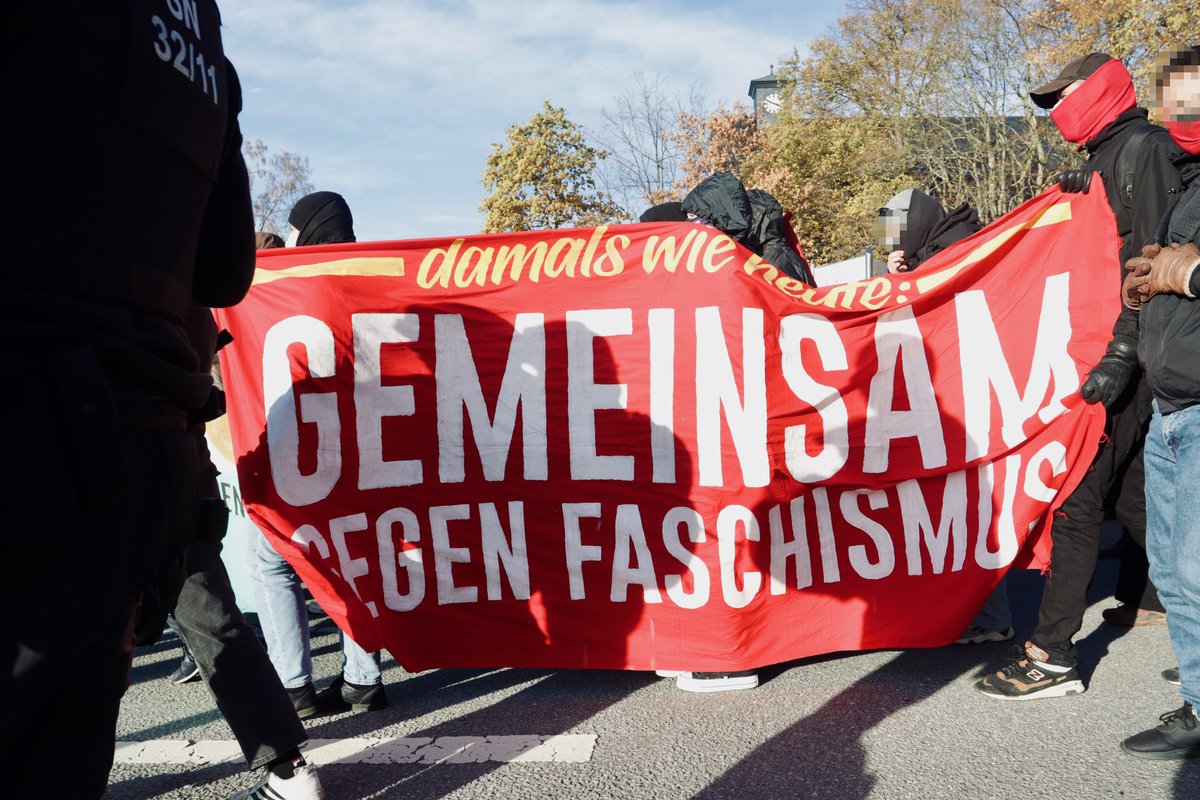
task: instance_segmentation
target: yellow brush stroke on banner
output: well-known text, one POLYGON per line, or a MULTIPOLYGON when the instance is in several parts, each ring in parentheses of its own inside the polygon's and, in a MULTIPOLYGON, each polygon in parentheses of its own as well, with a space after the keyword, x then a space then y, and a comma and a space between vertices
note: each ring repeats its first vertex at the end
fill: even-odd
POLYGON ((279 271, 256 270, 252 286, 256 286, 291 278, 307 278, 325 276, 357 277, 404 276, 404 258, 356 258, 294 266, 279 271))
POLYGON ((1049 207, 1035 217, 997 234, 978 246, 964 259, 951 267, 915 280, 918 291, 922 294, 947 282, 967 266, 980 261, 995 251, 1011 238, 1021 231, 1062 223, 1071 220, 1071 202, 1061 202, 1049 207))

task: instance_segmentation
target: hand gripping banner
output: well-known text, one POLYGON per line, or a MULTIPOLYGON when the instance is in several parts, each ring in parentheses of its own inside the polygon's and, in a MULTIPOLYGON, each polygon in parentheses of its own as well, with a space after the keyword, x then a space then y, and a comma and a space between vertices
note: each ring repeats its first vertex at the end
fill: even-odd
POLYGON ((802 286, 707 225, 668 223, 264 251, 250 295, 239 306, 216 314, 235 341, 221 353, 235 454, 245 503, 254 521, 295 567, 326 611, 367 650, 385 647, 407 668, 510 666, 718 670, 748 668, 834 651, 946 644, 962 631, 1009 566, 1044 565, 1053 511, 1088 468, 1103 428, 1104 411, 1078 398, 1080 380, 1103 352, 1119 307, 1116 231, 1103 192, 1063 195, 1055 188, 935 257, 917 271, 821 289, 802 286))

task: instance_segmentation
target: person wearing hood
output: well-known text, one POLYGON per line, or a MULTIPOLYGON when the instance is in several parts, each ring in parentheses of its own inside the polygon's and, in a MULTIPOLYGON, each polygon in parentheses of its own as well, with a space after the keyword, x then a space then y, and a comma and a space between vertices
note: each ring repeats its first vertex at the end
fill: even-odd
POLYGON ((1131 755, 1152 760, 1200 758, 1200 722, 1196 710, 1200 703, 1200 357, 1200 197, 1200 45, 1169 53, 1157 76, 1158 100, 1167 129, 1185 154, 1177 163, 1187 188, 1161 222, 1154 241, 1130 262, 1122 299, 1140 318, 1139 356, 1153 395, 1153 412, 1145 447, 1147 542, 1151 574, 1167 610, 1167 626, 1179 667, 1164 672, 1162 677, 1178 685, 1185 705, 1160 717, 1161 725, 1123 740, 1122 749, 1131 755))
MULTIPOLYGON (((974 687, 988 697, 1012 700, 1061 697, 1085 691, 1076 668, 1077 654, 1073 638, 1082 626, 1088 590, 1097 561, 1101 525, 1109 506, 1137 544, 1145 545, 1146 523, 1142 451, 1150 414, 1150 393, 1137 365, 1138 315, 1126 309, 1119 315, 1104 356, 1092 367, 1079 392, 1087 403, 1102 403, 1107 410, 1105 433, 1089 471, 1059 509, 1053 523, 1051 560, 1036 628, 1017 660, 976 683, 974 687)), ((1104 53, 1092 53, 1067 65, 1054 80, 1029 92, 1032 100, 1049 114, 1065 139, 1089 154, 1085 166, 1058 175, 1054 180, 1064 192, 1088 192, 1094 173, 1099 174, 1121 236, 1120 261, 1122 265, 1153 240, 1159 221, 1182 183, 1173 159, 1179 148, 1164 129, 1147 123, 1147 111, 1137 106, 1132 79, 1124 64, 1104 53)), ((1155 593, 1147 586, 1133 608, 1162 612, 1155 593)), ((1113 287, 1119 287, 1124 278, 1124 268, 1111 276, 1113 287)))
POLYGON ((886 267, 890 273, 906 272, 917 268, 926 260, 952 244, 973 234, 981 229, 977 212, 965 202, 948 212, 933 198, 918 189, 907 189, 898 193, 879 211, 876 225, 879 247, 888 254, 886 267))
MULTIPOLYGON (((269 655, 301 718, 349 709, 373 711, 387 708, 388 702, 382 682, 379 653, 368 653, 342 632, 343 670, 329 686, 317 693, 312 682, 312 662, 306 601, 294 570, 261 532, 254 542, 256 603, 269 655)), ((354 242, 353 219, 348 205, 342 196, 334 192, 320 191, 301 198, 289 213, 289 247, 354 242)))

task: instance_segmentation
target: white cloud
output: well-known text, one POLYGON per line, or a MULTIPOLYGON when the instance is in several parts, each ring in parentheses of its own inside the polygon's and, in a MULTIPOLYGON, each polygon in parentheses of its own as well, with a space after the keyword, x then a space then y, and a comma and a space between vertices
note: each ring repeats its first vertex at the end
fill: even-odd
MULTIPOLYGON (((548 99, 583 125, 596 125, 601 109, 632 84, 632 73, 656 74, 682 90, 694 84, 712 104, 744 99, 748 82, 822 30, 823 25, 785 24, 762 17, 762 6, 749 3, 605 2, 598 0, 530 0, 521 3, 468 0, 436 3, 413 0, 365 0, 335 3, 311 0, 238 0, 223 7, 225 49, 241 75, 246 101, 242 127, 247 136, 263 138, 272 148, 297 150, 310 156, 318 186, 343 191, 355 210, 361 238, 394 238, 469 232, 478 228, 479 177, 492 142, 502 141, 506 124, 525 121, 548 99), (435 214, 424 211, 432 202, 441 208, 435 214)), ((818 11, 796 16, 797 21, 837 17, 843 4, 825 2, 818 11)))

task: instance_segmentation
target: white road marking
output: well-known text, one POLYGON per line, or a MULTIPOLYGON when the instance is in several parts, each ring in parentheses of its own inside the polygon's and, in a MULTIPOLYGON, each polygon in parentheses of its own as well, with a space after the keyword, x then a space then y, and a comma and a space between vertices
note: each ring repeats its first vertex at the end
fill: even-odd
MULTIPOLYGON (((312 739, 304 748, 305 757, 315 765, 364 763, 387 764, 420 764, 504 762, 581 763, 590 761, 597 739, 597 735, 571 734, 542 736, 526 735, 386 738, 312 739)), ((245 761, 235 740, 154 740, 144 742, 116 741, 114 764, 182 764, 199 765, 245 761)))

